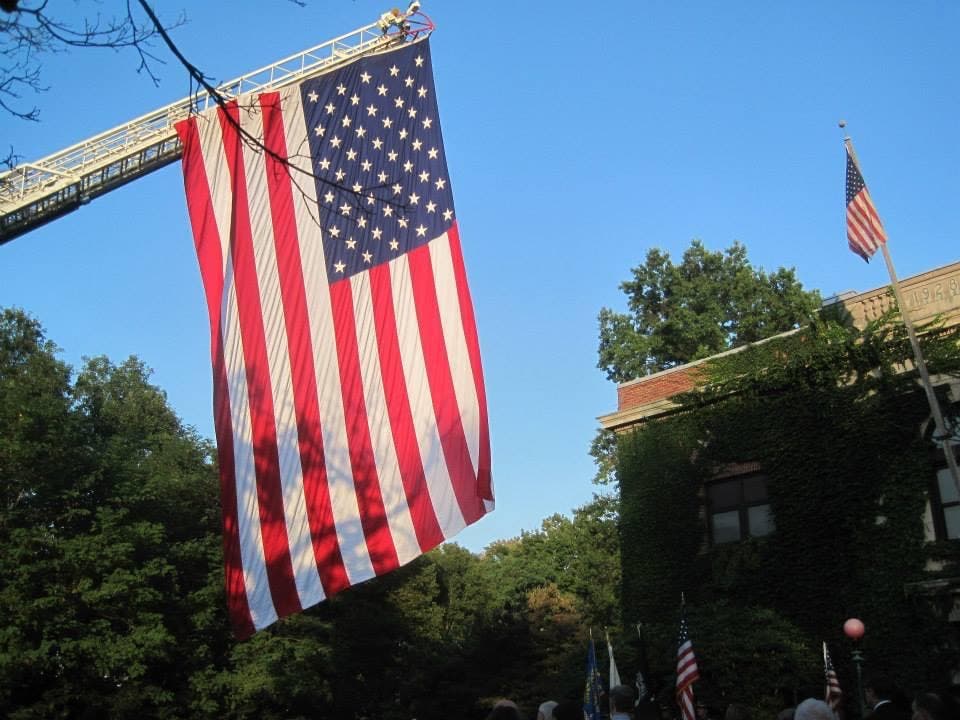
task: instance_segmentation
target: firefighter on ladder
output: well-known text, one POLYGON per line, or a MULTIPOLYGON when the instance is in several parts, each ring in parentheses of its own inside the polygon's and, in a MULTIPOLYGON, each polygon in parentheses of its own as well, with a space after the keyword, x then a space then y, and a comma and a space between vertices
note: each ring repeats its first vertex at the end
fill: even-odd
POLYGON ((420 3, 414 0, 403 14, 396 6, 383 14, 380 18, 377 23, 384 35, 386 35, 391 27, 397 27, 400 31, 401 36, 406 36, 410 31, 409 17, 419 11, 420 3))

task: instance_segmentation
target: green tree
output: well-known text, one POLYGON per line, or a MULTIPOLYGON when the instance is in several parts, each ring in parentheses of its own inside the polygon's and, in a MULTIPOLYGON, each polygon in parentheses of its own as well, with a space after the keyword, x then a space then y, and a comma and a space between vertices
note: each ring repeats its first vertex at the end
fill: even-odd
MULTIPOLYGON (((632 278, 619 286, 627 297, 628 313, 621 313, 605 307, 599 313, 598 365, 612 382, 622 382, 713 355, 738 346, 764 339, 801 326, 813 318, 820 305, 819 292, 804 290, 793 269, 780 268, 769 274, 748 261, 746 247, 736 241, 723 252, 708 251, 699 240, 693 240, 678 265, 673 262, 669 254, 657 248, 649 250, 644 263, 632 269, 632 278)), ((613 484, 616 479, 616 437, 613 432, 600 429, 592 440, 590 451, 597 468, 594 482, 601 485, 613 484)))
POLYGON ((620 313, 605 307, 599 313, 599 366, 611 381, 621 382, 712 355, 739 345, 757 341, 800 326, 808 319, 820 304, 819 293, 804 291, 793 269, 780 268, 771 274, 753 267, 748 259, 746 247, 736 241, 723 252, 711 252, 694 239, 678 265, 672 261, 669 254, 656 248, 649 250, 644 263, 632 269, 633 278, 620 285, 627 297, 628 313, 620 313))
POLYGON ((382 577, 371 580, 271 626, 244 642, 234 642, 225 616, 217 480, 211 445, 182 424, 140 360, 89 359, 77 373, 60 360, 38 322, 18 310, 0 312, 0 614, 0 716, 20 719, 56 717, 275 718, 331 717, 435 720, 462 714, 483 716, 493 697, 512 696, 532 710, 534 701, 580 692, 587 628, 618 625, 620 574, 617 499, 601 496, 571 514, 548 517, 539 530, 496 543, 479 555, 449 543, 382 577))
POLYGON ((558 513, 543 520, 539 531, 525 532, 518 538, 493 542, 486 550, 483 564, 490 577, 489 584, 498 591, 500 604, 525 596, 529 590, 553 583, 562 591, 577 597, 586 620, 595 625, 612 625, 619 622, 619 589, 620 579, 617 499, 609 496, 596 496, 592 501, 574 510, 572 519, 558 513))
POLYGON ((211 608, 222 606, 216 480, 209 447, 175 417, 161 391, 148 383, 146 367, 133 359, 117 367, 102 359, 90 360, 75 381, 36 321, 17 311, 5 310, 0 318, 0 477, 4 503, 0 508, 0 611, 5 619, 0 637, 0 714, 14 718, 69 716, 179 715, 173 711, 189 692, 190 673, 215 655, 225 622, 222 613, 211 608))

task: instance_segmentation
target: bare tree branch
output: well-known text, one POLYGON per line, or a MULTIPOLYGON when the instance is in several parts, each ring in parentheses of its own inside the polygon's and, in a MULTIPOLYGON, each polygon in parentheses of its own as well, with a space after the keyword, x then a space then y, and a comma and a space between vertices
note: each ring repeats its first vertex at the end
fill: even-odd
MULTIPOLYGON (((5 14, 0 15, 0 110, 21 119, 35 121, 39 119, 39 107, 25 107, 23 93, 41 93, 49 89, 40 81, 43 55, 66 52, 76 48, 92 48, 120 50, 133 49, 140 58, 139 72, 145 72, 155 84, 159 81, 150 64, 164 62, 150 51, 150 43, 158 36, 154 23, 141 23, 135 18, 128 0, 125 15, 114 17, 104 17, 98 14, 73 23, 51 13, 48 0, 0 0, 0 7, 5 14)), ((179 26, 186 21, 182 15, 174 24, 162 26, 168 28, 179 26)))
MULTIPOLYGON (((161 23, 147 0, 137 0, 152 22, 156 33, 189 74, 193 82, 197 83, 224 112, 225 119, 238 133, 244 143, 253 150, 263 153, 287 168, 291 182, 305 198, 310 195, 300 183, 300 179, 309 179, 322 184, 340 193, 348 194, 358 200, 358 209, 365 210, 359 200, 364 194, 387 187, 386 184, 357 190, 329 180, 303 168, 296 160, 305 159, 310 160, 309 153, 303 154, 299 151, 286 156, 281 155, 265 144, 262 139, 254 135, 244 128, 228 109, 228 101, 204 73, 186 58, 173 41, 167 30, 161 23)), ((402 210, 407 208, 406 203, 398 203, 390 198, 380 198, 380 201, 402 210)))

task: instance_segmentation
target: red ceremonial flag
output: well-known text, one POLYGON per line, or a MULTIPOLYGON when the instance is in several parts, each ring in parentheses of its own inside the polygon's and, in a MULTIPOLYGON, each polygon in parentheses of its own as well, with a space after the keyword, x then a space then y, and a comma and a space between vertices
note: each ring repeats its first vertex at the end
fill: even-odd
POLYGON ((227 592, 230 614, 237 636, 243 637, 343 589, 401 566, 473 523, 493 508, 486 401, 474 315, 466 278, 439 125, 428 42, 418 40, 275 92, 240 99, 178 123, 187 201, 209 312, 214 384, 214 410, 221 481, 227 592))
POLYGON ((846 210, 848 243, 851 250, 868 262, 871 257, 887 240, 884 229, 858 166, 848 145, 846 149, 846 210))
POLYGON ((699 671, 691 640, 690 640, 684 611, 682 607, 678 643, 676 681, 676 699, 682 715, 682 720, 695 720, 695 711, 693 687, 693 683, 699 680, 699 671))

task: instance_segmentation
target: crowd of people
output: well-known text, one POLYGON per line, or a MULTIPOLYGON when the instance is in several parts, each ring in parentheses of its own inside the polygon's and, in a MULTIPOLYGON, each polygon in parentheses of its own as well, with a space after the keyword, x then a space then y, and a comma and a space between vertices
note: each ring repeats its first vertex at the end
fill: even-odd
MULTIPOLYGON (((864 683, 864 720, 960 720, 960 684, 937 692, 922 692, 911 699, 887 676, 875 676, 864 683)), ((665 720, 673 718, 673 713, 651 701, 637 703, 633 686, 619 685, 611 689, 609 695, 609 712, 602 715, 609 720, 665 720)), ((793 707, 784 708, 774 720, 845 720, 842 706, 835 709, 825 701, 817 698, 807 698, 793 707)), ((586 715, 581 701, 548 701, 539 705, 535 720, 584 720, 586 715)), ((721 716, 701 702, 696 705, 696 720, 751 720, 768 720, 764 718, 753 718, 746 706, 736 703, 728 704, 721 716)), ((487 716, 487 720, 528 720, 514 701, 504 699, 496 702, 487 716)))

